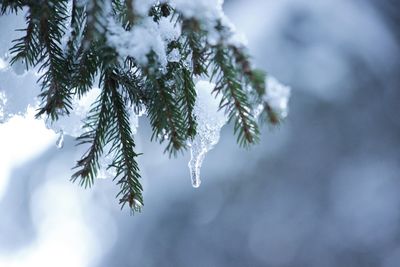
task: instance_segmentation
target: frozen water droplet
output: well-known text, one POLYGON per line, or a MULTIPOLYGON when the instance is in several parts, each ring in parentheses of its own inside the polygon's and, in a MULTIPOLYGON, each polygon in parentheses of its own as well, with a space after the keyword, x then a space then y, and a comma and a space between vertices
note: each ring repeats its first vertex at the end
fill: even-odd
POLYGON ((62 130, 59 132, 59 136, 56 142, 56 146, 58 149, 62 149, 64 145, 64 134, 62 130))
POLYGON ((192 180, 192 186, 195 188, 199 188, 201 183, 200 177, 199 176, 196 180, 192 180))

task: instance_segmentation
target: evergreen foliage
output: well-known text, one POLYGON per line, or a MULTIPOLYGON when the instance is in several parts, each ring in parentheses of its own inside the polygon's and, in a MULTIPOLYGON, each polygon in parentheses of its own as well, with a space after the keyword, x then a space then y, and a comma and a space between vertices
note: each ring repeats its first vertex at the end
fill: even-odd
POLYGON ((99 77, 100 96, 92 106, 84 124, 84 132, 77 140, 78 144, 88 144, 89 148, 76 165, 72 180, 85 187, 92 186, 98 173, 100 157, 105 154, 113 156, 113 162, 107 167, 116 169, 115 179, 120 188, 118 196, 122 207, 127 204, 133 210, 139 210, 143 205, 142 189, 139 171, 136 159, 139 154, 135 152, 135 144, 129 120, 129 111, 146 109, 153 131, 151 139, 166 144, 165 152, 172 156, 187 148, 187 141, 194 139, 197 122, 193 112, 196 98, 195 80, 201 77, 209 79, 216 84, 214 94, 223 96, 220 106, 234 125, 234 130, 239 144, 246 147, 260 140, 258 123, 254 110, 261 105, 265 107, 261 117, 270 118, 269 122, 278 122, 263 99, 265 91, 265 72, 253 68, 244 47, 228 41, 232 34, 219 20, 214 27, 219 36, 217 42, 209 42, 209 30, 201 20, 187 16, 180 10, 173 8, 167 1, 154 4, 150 9, 148 15, 157 23, 163 18, 168 18, 181 28, 181 34, 178 39, 170 41, 166 49, 167 54, 177 48, 181 56, 178 60, 168 61, 165 67, 161 66, 157 53, 152 50, 146 55, 147 61, 146 65, 131 56, 121 56, 120 51, 108 42, 107 18, 111 17, 126 31, 133 30, 144 17, 135 8, 134 1, 126 0, 89 0, 85 1, 71 0, 2 0, 0 14, 11 12, 26 12, 26 28, 20 30, 22 37, 14 41, 11 51, 13 57, 11 62, 23 61, 27 68, 36 66, 42 75, 39 80, 42 90, 40 96, 43 101, 36 116, 47 116, 52 120, 57 120, 61 116, 68 116, 72 108, 71 100, 75 96, 82 97, 94 86, 95 80, 99 77), (62 38, 67 38, 65 46, 62 38))

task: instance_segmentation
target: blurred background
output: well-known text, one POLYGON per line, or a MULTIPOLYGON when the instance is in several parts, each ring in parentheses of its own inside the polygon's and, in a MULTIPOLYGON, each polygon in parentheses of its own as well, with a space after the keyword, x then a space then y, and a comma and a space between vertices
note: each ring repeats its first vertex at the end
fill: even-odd
MULTIPOLYGON (((17 118, 0 127, 0 267, 22 266, 116 267, 157 266, 209 266, 326 267, 343 266, 358 267, 396 267, 400 266, 400 35, 400 3, 395 0, 225 0, 224 9, 239 31, 247 36, 250 51, 256 64, 292 88, 289 118, 279 128, 264 127, 261 144, 248 150, 240 149, 235 143, 231 127, 224 127, 219 144, 207 155, 202 168, 203 183, 197 190, 191 187, 187 165, 189 154, 170 160, 158 144, 149 142, 150 131, 146 120, 141 120, 137 137, 138 151, 145 153, 139 158, 145 191, 145 206, 142 213, 131 216, 127 210, 120 211, 115 195, 118 190, 111 180, 98 180, 92 189, 85 190, 69 182, 72 167, 83 151, 74 145, 74 139, 66 137, 64 149, 58 151, 55 146, 56 136, 44 128, 43 123, 17 118)), ((1 34, 9 39, 13 33, 0 18, 1 34)), ((6 79, 1 78, 0 86, 6 86, 6 79)), ((5 53, 7 47, 2 45, 0 53, 5 53)), ((24 88, 22 81, 18 88, 24 88)))

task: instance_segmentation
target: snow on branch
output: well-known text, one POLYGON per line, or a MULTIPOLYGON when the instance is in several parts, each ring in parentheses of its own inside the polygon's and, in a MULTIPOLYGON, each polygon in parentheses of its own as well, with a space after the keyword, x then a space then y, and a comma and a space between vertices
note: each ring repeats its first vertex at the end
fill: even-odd
POLYGON ((274 125, 287 116, 290 88, 284 86, 261 70, 254 68, 247 51, 245 39, 236 33, 234 26, 224 14, 221 0, 161 0, 60 0, 38 1, 7 0, 1 2, 0 12, 3 17, 12 12, 25 17, 26 27, 20 31, 20 37, 14 40, 10 49, 11 56, 0 58, 0 77, 19 77, 0 80, 0 122, 6 122, 13 115, 25 112, 27 105, 38 108, 37 118, 46 120, 48 126, 58 133, 57 147, 63 147, 64 133, 77 138, 78 143, 88 145, 88 150, 77 162, 75 172, 72 178, 84 186, 91 186, 99 177, 111 177, 116 180, 120 190, 118 197, 122 206, 127 205, 133 210, 140 210, 143 205, 142 187, 136 157, 140 155, 136 150, 134 139, 140 116, 148 116, 153 131, 150 139, 165 145, 165 152, 172 156, 190 148, 191 156, 189 166, 193 187, 200 186, 200 168, 206 153, 218 143, 221 128, 228 122, 233 122, 235 134, 240 145, 248 146, 259 141, 259 122, 263 120, 274 125), (20 90, 18 80, 32 84, 31 92, 20 90))

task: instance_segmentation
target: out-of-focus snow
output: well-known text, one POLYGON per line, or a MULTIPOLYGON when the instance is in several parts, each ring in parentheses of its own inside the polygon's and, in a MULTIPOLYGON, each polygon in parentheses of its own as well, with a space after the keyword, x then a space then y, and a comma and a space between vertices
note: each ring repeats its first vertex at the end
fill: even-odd
POLYGON ((21 75, 16 74, 14 70, 9 65, 5 68, 0 70, 0 92, 2 100, 0 104, 3 110, 2 121, 6 121, 14 115, 23 115, 26 111, 28 106, 35 107, 37 106, 38 102, 37 96, 40 92, 39 86, 37 84, 37 79, 40 77, 33 71, 25 72, 21 75))
POLYGON ((116 48, 121 58, 125 58, 127 56, 131 56, 135 58, 139 64, 144 65, 148 64, 148 55, 153 51, 157 56, 158 61, 161 67, 165 68, 168 62, 167 57, 166 50, 168 43, 179 38, 181 34, 181 25, 170 17, 163 17, 157 23, 150 17, 145 17, 138 22, 140 23, 127 32, 122 26, 118 24, 111 18, 109 18, 107 39, 111 46, 116 48))
POLYGON ((171 62, 179 62, 181 59, 181 55, 178 49, 176 48, 174 48, 168 55, 168 61, 171 62))
POLYGON ((55 136, 54 132, 45 128, 43 121, 34 119, 35 110, 32 108, 28 108, 26 115, 18 115, 14 116, 6 123, 0 124, 0 146, 1 150, 0 157, 0 202, 7 188, 9 176, 13 168, 18 167, 43 152, 47 148, 49 144, 55 141, 55 136))
POLYGON ((99 88, 94 87, 81 98, 75 96, 72 101, 72 105, 73 109, 72 109, 70 114, 66 115, 60 116, 58 120, 53 122, 48 121, 47 126, 55 131, 55 132, 60 133, 61 131, 65 134, 74 137, 78 137, 83 133, 84 129, 82 128, 83 124, 83 121, 86 117, 91 108, 92 103, 94 103, 99 96, 101 91, 99 88))
POLYGON ((165 44, 161 36, 157 23, 150 17, 146 17, 137 25, 130 30, 132 31, 127 31, 120 25, 116 23, 113 19, 109 19, 107 39, 110 45, 116 48, 122 58, 129 56, 131 56, 135 58, 139 64, 146 65, 148 61, 147 57, 152 50, 157 56, 161 66, 165 67, 167 63, 167 59, 165 47, 165 44))
POLYGON ((182 12, 184 16, 189 18, 193 17, 203 22, 214 22, 221 17, 221 14, 223 14, 222 7, 224 0, 199 0, 195 1, 179 0, 171 0, 171 5, 181 12, 182 12))
POLYGON ((274 113, 278 115, 280 119, 284 119, 288 113, 288 105, 291 88, 282 84, 275 78, 271 76, 266 77, 266 91, 264 97, 263 95, 263 100, 267 103, 274 113))
POLYGON ((296 81, 296 90, 303 90, 317 98, 327 101, 334 102, 346 99, 354 92, 353 88, 357 86, 357 78, 352 72, 358 67, 349 64, 349 58, 357 58, 359 64, 367 64, 377 77, 382 77, 397 64, 396 59, 390 55, 399 53, 400 48, 382 18, 373 7, 372 1, 336 0, 311 1, 307 0, 264 0, 237 0, 231 5, 227 5, 226 11, 238 30, 246 33, 249 43, 249 47, 257 56, 254 61, 284 82, 296 81))

